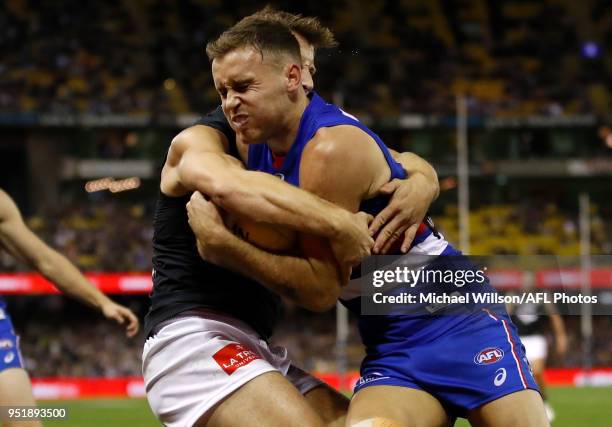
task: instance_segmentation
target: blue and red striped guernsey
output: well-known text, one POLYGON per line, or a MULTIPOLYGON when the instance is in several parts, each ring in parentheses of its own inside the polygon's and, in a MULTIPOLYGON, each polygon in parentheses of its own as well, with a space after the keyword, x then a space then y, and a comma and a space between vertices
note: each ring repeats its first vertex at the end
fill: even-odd
POLYGON ((254 144, 249 146, 248 157, 248 169, 266 172, 277 175, 282 174, 285 180, 292 185, 299 186, 299 167, 303 151, 305 147, 319 129, 325 127, 332 127, 342 125, 350 125, 358 127, 372 137, 383 153, 391 171, 391 180, 397 178, 406 178, 406 173, 401 165, 394 160, 388 149, 380 138, 371 130, 360 122, 354 117, 332 104, 326 103, 318 94, 313 93, 309 104, 303 113, 297 135, 288 153, 283 157, 274 155, 266 144, 254 144))
MULTIPOLYGON (((341 125, 352 125, 358 127, 372 137, 383 153, 391 172, 390 180, 397 178, 402 179, 406 177, 406 173, 402 166, 394 160, 388 149, 381 139, 371 130, 360 122, 354 117, 332 104, 326 103, 318 94, 313 93, 309 104, 303 113, 297 135, 288 153, 284 156, 275 155, 266 144, 255 144, 249 146, 248 159, 248 169, 262 171, 279 176, 292 185, 299 186, 299 175, 301 156, 305 147, 319 129, 323 127, 331 127, 341 125)), ((386 205, 389 199, 387 196, 380 196, 363 202, 359 209, 376 216, 386 205)), ((421 223, 414 244, 418 244, 426 238, 431 232, 426 223, 421 223)))
MULTIPOLYGON (((390 152, 379 136, 353 116, 345 112, 335 105, 327 103, 316 93, 312 93, 311 101, 303 113, 297 135, 288 153, 284 156, 275 155, 266 144, 254 144, 249 146, 248 157, 248 169, 261 171, 279 176, 292 185, 299 186, 299 175, 301 156, 305 147, 320 128, 342 125, 353 125, 367 133, 377 144, 383 153, 391 172, 390 180, 406 178, 406 173, 402 166, 394 160, 390 152)), ((359 209, 375 216, 388 204, 389 196, 380 196, 362 202, 359 209)), ((420 226, 413 242, 413 246, 423 242, 431 233, 430 228, 423 222, 420 226)))

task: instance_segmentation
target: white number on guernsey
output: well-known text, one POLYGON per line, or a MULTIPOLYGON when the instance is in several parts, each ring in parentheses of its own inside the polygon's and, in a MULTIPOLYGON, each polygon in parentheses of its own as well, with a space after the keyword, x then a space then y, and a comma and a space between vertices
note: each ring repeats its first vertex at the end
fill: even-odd
POLYGON ((359 122, 359 119, 358 119, 354 116, 352 114, 348 113, 341 109, 339 109, 343 115, 344 115, 354 120, 359 122))
POLYGON ((494 385, 496 386, 500 386, 505 382, 506 378, 506 370, 505 368, 501 368, 496 371, 496 375, 494 379, 494 385))

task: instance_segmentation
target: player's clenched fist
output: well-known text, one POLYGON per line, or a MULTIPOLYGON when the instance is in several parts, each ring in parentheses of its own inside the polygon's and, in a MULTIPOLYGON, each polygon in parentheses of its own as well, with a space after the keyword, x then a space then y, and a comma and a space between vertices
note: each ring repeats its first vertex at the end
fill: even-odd
POLYGON ((353 214, 346 212, 350 216, 341 229, 341 234, 339 239, 332 239, 331 243, 332 249, 337 260, 341 264, 347 264, 351 266, 357 265, 366 257, 370 255, 374 242, 373 238, 369 235, 368 227, 373 218, 372 216, 364 212, 360 212, 353 214))
POLYGON ((198 251, 203 258, 209 261, 214 262, 215 251, 213 249, 224 241, 230 233, 225 224, 217 206, 213 203, 205 199, 201 193, 196 191, 192 195, 186 206, 187 210, 189 224, 195 235, 206 235, 206 240, 198 239, 197 243, 198 251))

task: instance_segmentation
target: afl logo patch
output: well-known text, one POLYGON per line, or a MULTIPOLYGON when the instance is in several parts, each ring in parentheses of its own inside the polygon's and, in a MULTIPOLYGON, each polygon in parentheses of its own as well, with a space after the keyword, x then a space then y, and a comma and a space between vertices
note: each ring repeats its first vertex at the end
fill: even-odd
POLYGON ((478 365, 487 365, 495 363, 503 359, 505 353, 500 348, 496 347, 490 347, 483 350, 476 354, 474 358, 474 362, 478 365))

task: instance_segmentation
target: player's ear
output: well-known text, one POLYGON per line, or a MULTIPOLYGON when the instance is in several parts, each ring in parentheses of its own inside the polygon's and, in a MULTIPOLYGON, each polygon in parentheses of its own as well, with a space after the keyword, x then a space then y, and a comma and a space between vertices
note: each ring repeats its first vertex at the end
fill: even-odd
POLYGON ((302 85, 301 78, 301 68, 299 64, 291 63, 287 65, 286 69, 287 87, 288 91, 293 92, 299 89, 302 85))

